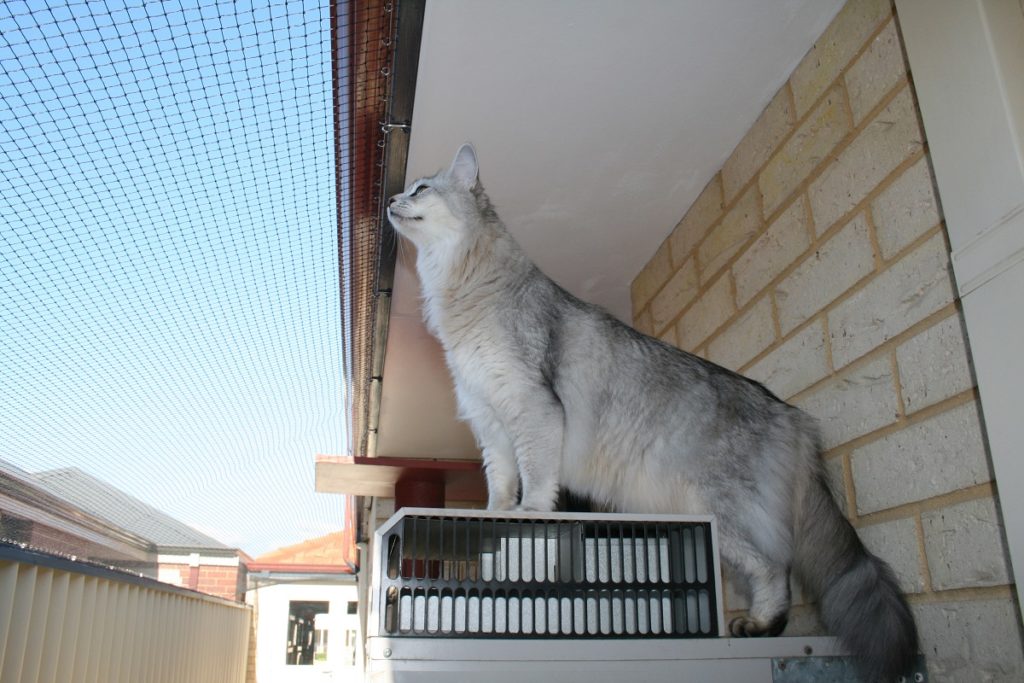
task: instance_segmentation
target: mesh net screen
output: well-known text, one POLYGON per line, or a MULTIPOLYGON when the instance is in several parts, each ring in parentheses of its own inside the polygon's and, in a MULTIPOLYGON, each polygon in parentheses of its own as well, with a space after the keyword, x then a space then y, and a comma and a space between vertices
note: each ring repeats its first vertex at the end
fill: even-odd
POLYGON ((0 2, 0 461, 8 485, 5 529, 13 529, 9 487, 39 487, 132 531, 131 518, 164 514, 227 546, 254 554, 340 529, 344 499, 314 492, 314 455, 350 452, 346 417, 354 397, 346 394, 364 352, 352 346, 373 324, 367 298, 375 269, 380 146, 393 16, 389 3, 298 0, 273 2, 111 0, 104 2, 0 2), (144 504, 129 513, 92 481, 109 485, 144 504))

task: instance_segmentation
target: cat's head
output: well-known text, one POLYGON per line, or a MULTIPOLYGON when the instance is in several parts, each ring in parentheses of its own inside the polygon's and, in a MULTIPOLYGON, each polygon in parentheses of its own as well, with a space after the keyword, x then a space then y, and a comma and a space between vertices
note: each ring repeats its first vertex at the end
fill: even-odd
POLYGON ((387 209, 388 218, 397 231, 418 246, 423 246, 434 242, 458 239, 478 227, 481 215, 480 198, 482 194, 478 178, 478 163, 476 153, 472 145, 467 143, 461 146, 448 169, 431 176, 413 181, 404 192, 390 198, 387 209))

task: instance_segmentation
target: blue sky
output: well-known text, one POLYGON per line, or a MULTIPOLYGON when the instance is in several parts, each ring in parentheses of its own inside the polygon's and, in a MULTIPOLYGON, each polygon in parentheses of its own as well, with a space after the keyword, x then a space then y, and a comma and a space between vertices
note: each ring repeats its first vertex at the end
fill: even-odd
POLYGON ((255 554, 341 528, 343 497, 314 493, 313 464, 315 453, 345 453, 341 307, 339 299, 327 2, 124 2, 0 2, 0 458, 30 471, 75 465, 222 541, 255 554))

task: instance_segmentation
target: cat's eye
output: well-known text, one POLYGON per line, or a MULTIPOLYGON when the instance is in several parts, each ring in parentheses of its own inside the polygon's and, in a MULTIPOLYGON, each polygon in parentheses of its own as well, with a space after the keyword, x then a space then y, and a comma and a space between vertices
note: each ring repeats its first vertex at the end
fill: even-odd
POLYGON ((416 196, 422 192, 423 191, 429 189, 429 186, 424 185, 420 185, 409 195, 413 197, 416 196))

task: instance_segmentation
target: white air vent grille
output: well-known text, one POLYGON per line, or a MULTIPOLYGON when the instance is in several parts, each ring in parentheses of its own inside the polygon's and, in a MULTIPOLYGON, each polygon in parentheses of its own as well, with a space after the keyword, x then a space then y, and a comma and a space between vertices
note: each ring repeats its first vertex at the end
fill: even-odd
POLYGON ((684 638, 718 636, 721 623, 720 594, 711 518, 656 517, 643 519, 625 515, 504 515, 498 518, 481 513, 441 510, 406 510, 398 514, 379 532, 375 582, 378 634, 392 637, 607 638, 684 638))

